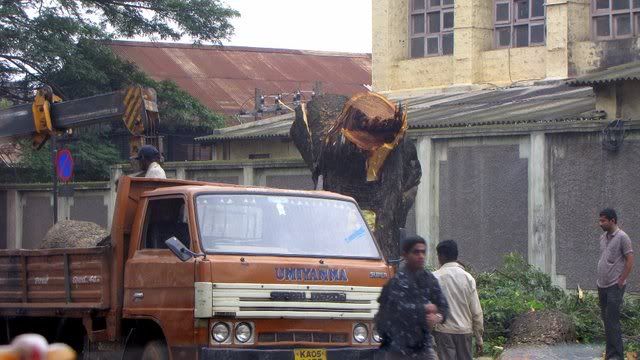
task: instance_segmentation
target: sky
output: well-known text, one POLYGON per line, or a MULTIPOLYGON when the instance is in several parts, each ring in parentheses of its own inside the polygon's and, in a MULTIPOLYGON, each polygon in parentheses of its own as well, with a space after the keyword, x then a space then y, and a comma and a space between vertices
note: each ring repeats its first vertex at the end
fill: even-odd
POLYGON ((240 12, 242 16, 233 20, 235 35, 228 41, 223 41, 225 45, 295 49, 348 52, 370 53, 372 40, 371 23, 371 0, 278 0, 274 1, 256 0, 225 0, 226 4, 240 12))

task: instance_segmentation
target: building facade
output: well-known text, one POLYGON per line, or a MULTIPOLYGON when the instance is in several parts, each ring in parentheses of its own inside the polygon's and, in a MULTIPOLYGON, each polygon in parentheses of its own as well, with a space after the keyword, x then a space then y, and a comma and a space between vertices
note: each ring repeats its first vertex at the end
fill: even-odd
POLYGON ((548 79, 564 79, 583 75, 592 71, 617 65, 639 59, 640 47, 637 36, 640 32, 640 2, 633 0, 391 0, 373 0, 373 33, 372 78, 374 90, 381 91, 422 88, 447 87, 464 84, 475 84, 489 86, 548 79))
MULTIPOLYGON (((597 225, 598 211, 607 206, 618 210, 623 227, 640 248, 640 210, 637 206, 640 180, 632 174, 640 170, 639 63, 640 1, 622 0, 373 0, 373 40, 372 69, 373 89, 408 105, 409 134, 417 143, 423 174, 415 206, 416 232, 428 239, 431 261, 435 265, 435 246, 440 240, 453 238, 458 241, 464 260, 477 270, 490 270, 499 266, 503 255, 510 252, 520 253, 531 263, 550 275, 556 284, 568 288, 594 288, 600 230, 597 225), (521 91, 521 96, 504 96, 513 91, 521 91)), ((632 290, 640 290, 640 280, 636 274, 629 285, 632 290)))

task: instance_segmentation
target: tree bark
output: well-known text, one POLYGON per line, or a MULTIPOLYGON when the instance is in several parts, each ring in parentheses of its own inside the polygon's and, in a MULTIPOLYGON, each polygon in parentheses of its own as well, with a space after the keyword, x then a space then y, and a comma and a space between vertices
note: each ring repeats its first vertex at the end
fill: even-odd
POLYGON ((405 227, 408 212, 413 205, 421 175, 421 168, 414 143, 405 137, 406 122, 398 108, 385 108, 385 101, 389 107, 393 105, 374 94, 363 95, 355 102, 343 96, 333 95, 316 96, 308 104, 296 108, 296 118, 290 130, 291 137, 311 171, 316 188, 342 194, 353 197, 362 209, 375 213, 375 223, 374 234, 386 259, 397 259, 400 255, 400 228, 405 227), (387 155, 378 171, 372 171, 373 158, 379 143, 389 143, 396 138, 393 149, 387 155), (354 139, 349 131, 356 133, 358 137, 354 139), (402 130, 400 121, 404 121, 405 126, 402 130), (369 95, 378 98, 368 98, 369 95))

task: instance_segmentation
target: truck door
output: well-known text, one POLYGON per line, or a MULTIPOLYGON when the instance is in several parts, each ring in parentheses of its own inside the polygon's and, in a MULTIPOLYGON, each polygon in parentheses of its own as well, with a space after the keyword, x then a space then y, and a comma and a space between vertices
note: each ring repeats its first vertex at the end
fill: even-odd
POLYGON ((125 268, 124 295, 124 316, 132 318, 151 318, 159 323, 170 348, 193 343, 194 311, 194 259, 182 263, 166 246, 164 241, 174 236, 181 240, 187 247, 193 249, 188 224, 186 203, 183 197, 149 198, 137 248, 132 256, 127 260, 125 268))

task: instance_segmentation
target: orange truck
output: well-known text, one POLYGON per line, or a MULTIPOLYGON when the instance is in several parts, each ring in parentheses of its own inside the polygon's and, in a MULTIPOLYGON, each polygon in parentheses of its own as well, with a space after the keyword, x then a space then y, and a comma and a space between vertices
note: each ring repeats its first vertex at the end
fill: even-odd
POLYGON ((41 333, 50 342, 66 342, 87 358, 164 359, 284 359, 290 360, 372 359, 380 342, 373 321, 381 288, 392 273, 353 199, 329 192, 301 191, 238 186, 189 181, 134 178, 120 178, 111 232, 111 245, 106 247, 0 251, 0 338, 5 344, 22 333, 41 333))

